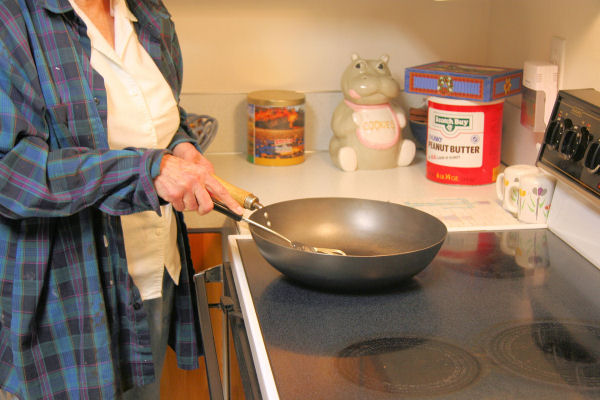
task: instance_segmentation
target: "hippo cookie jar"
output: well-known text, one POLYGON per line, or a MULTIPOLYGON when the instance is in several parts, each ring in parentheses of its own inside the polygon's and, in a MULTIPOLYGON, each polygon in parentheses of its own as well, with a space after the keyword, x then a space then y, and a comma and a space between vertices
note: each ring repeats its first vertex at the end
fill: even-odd
POLYGON ((366 60, 353 53, 352 61, 343 73, 341 83, 344 99, 337 107, 332 117, 331 126, 334 134, 330 141, 329 150, 333 163, 345 171, 354 171, 358 169, 382 169, 409 165, 414 159, 416 147, 412 141, 402 139, 401 130, 406 124, 406 118, 402 112, 395 110, 389 102, 399 94, 399 86, 392 77, 387 65, 389 57, 385 55, 375 60, 366 60))

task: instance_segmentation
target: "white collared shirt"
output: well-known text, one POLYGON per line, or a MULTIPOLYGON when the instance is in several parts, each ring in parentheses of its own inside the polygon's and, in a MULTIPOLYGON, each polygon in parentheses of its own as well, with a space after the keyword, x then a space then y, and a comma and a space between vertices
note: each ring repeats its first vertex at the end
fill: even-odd
MULTIPOLYGON (((70 0, 72 6, 86 24, 91 44, 91 66, 103 77, 106 89, 108 113, 107 120, 108 141, 110 149, 122 149, 126 147, 151 148, 166 148, 172 139, 180 124, 179 112, 171 88, 150 56, 139 42, 131 23, 137 19, 128 9, 124 0, 111 0, 111 12, 115 22, 115 45, 114 49, 77 5, 74 0, 70 0)), ((161 207, 162 217, 158 216, 153 210, 121 217, 129 273, 140 292, 143 300, 161 297, 163 276, 165 267, 176 284, 178 284, 181 265, 177 242, 177 228, 171 204, 161 207)))

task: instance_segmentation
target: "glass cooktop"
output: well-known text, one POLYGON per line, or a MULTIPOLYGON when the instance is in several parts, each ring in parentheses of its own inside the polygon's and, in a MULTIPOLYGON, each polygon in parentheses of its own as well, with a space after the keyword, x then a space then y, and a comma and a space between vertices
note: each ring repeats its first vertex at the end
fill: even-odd
POLYGON ((600 271, 547 229, 489 232, 452 232, 429 268, 400 286, 376 293, 333 293, 302 286, 284 277, 264 260, 251 239, 238 239, 238 246, 280 399, 385 399, 408 398, 463 399, 534 399, 600 399, 600 271))

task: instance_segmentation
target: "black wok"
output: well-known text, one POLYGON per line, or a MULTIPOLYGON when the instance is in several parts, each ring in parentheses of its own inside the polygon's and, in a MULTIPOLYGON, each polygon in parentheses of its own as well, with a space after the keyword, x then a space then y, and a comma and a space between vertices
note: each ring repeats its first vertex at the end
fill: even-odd
POLYGON ((329 289, 350 290, 370 290, 395 285, 417 274, 430 264, 446 238, 447 230, 444 224, 436 218, 416 209, 392 203, 370 200, 346 198, 307 198, 276 203, 262 208, 251 215, 249 219, 264 225, 270 224, 271 228, 287 237, 310 246, 342 249, 347 255, 343 256, 317 253, 291 248, 287 243, 273 235, 251 225, 250 231, 260 252, 267 261, 286 276, 306 285, 329 289))
POLYGON ((415 275, 427 267, 440 249, 447 235, 447 229, 441 221, 429 214, 413 208, 388 202, 348 198, 310 198, 293 200, 262 206, 253 195, 221 180, 242 206, 258 209, 248 219, 269 227, 290 239, 310 246, 331 248, 343 250, 347 256, 317 253, 290 247, 285 241, 253 225, 249 226, 251 234, 262 256, 273 266, 289 278, 307 285, 326 289, 345 290, 370 290, 393 286, 415 275))

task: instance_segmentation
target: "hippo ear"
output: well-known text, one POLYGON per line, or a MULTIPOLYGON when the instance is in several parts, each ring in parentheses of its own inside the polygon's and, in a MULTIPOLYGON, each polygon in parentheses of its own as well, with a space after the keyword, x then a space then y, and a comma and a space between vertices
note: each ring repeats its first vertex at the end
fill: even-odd
POLYGON ((381 60, 387 64, 389 60, 389 55, 385 54, 381 56, 380 59, 381 60))
POLYGON ((355 61, 359 59, 360 57, 357 53, 353 53, 351 57, 353 62, 354 61, 355 61))

